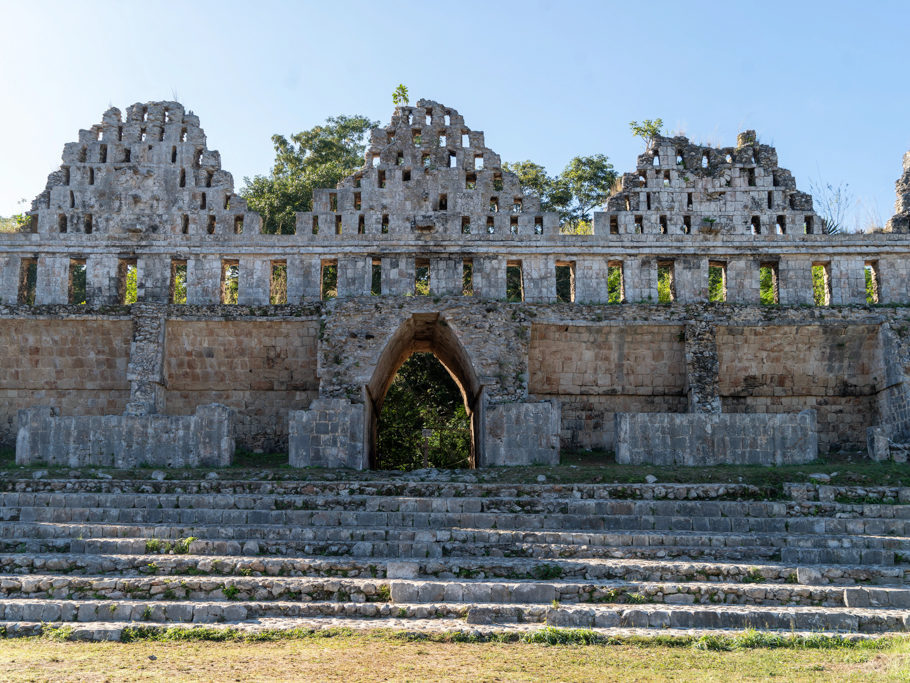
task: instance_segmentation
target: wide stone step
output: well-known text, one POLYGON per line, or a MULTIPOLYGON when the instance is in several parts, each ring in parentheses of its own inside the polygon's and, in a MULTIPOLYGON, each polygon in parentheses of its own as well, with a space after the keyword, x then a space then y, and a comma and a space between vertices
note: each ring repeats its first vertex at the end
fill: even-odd
POLYGON ((199 601, 216 600, 263 601, 274 600, 420 603, 455 602, 514 604, 568 603, 808 605, 910 608, 910 589, 895 587, 804 586, 781 584, 692 582, 688 583, 614 582, 586 583, 567 581, 473 581, 435 580, 411 581, 372 579, 324 579, 308 577, 193 577, 130 576, 120 577, 34 574, 28 576, 0 575, 0 599, 10 599, 183 600, 199 601))
MULTIPOLYGON (((746 562, 781 562, 784 554, 787 563, 801 565, 807 564, 894 565, 895 554, 891 551, 838 548, 821 550, 793 548, 784 553, 781 548, 753 546, 744 549, 739 547, 683 546, 634 546, 598 547, 557 544, 506 544, 500 547, 467 543, 407 542, 367 542, 267 541, 261 540, 245 541, 237 540, 193 541, 191 552, 195 554, 221 555, 262 554, 269 555, 379 558, 426 559, 501 558, 521 558, 548 561, 556 559, 661 559, 746 562), (252 543, 255 550, 243 551, 252 543)), ((6 544, 0 542, 0 552, 122 554, 143 554, 147 552, 147 541, 142 539, 65 539, 13 539, 6 544)))
POLYGON ((404 562, 397 559, 373 558, 256 557, 170 554, 64 554, 0 553, 0 571, 15 574, 57 573, 72 575, 94 575, 121 576, 154 571, 156 576, 260 576, 385 578, 388 574, 396 578, 487 579, 539 580, 546 577, 590 581, 700 582, 725 583, 757 582, 783 584, 852 586, 857 585, 899 585, 910 582, 910 567, 828 565, 802 566, 766 563, 705 562, 681 562, 668 560, 602 559, 554 559, 544 562, 514 558, 449 558, 443 561, 433 559, 404 562))
POLYGON ((388 543, 435 543, 450 547, 460 544, 470 544, 477 548, 520 544, 529 545, 568 545, 592 548, 678 546, 750 549, 790 548, 826 550, 831 549, 894 551, 910 554, 910 537, 863 535, 801 534, 663 531, 618 531, 607 533, 559 530, 521 530, 490 528, 417 529, 381 526, 339 527, 335 526, 235 525, 179 525, 32 523, 6 523, 0 527, 0 538, 9 546, 7 539, 32 538, 72 538, 88 540, 107 537, 172 541, 189 538, 245 541, 252 540, 263 543, 282 541, 295 542, 388 543))
POLYGON ((667 516, 643 514, 618 514, 607 516, 567 514, 406 512, 322 510, 243 510, 200 508, 173 509, 78 507, 23 507, 0 509, 0 517, 7 521, 79 524, 161 524, 327 526, 391 526, 413 528, 489 527, 495 524, 500 529, 530 530, 535 529, 600 531, 643 530, 760 533, 804 533, 838 535, 883 535, 902 536, 910 534, 910 520, 816 517, 667 516))
POLYGON ((545 623, 551 626, 579 628, 659 628, 797 630, 871 633, 907 631, 910 614, 907 610, 884 608, 698 605, 619 605, 615 604, 574 606, 525 604, 517 605, 456 603, 395 604, 385 603, 261 601, 162 601, 130 600, 118 601, 96 600, 77 601, 28 599, 0 601, 0 621, 97 622, 210 623, 266 618, 371 618, 380 623, 383 618, 412 619, 466 619, 468 624, 516 623, 545 623))
POLYGON ((737 518, 790 518, 801 517, 876 520, 910 520, 910 505, 854 504, 808 501, 754 501, 585 499, 572 497, 486 497, 436 496, 424 497, 351 495, 333 496, 256 495, 246 494, 131 494, 19 492, 0 494, 0 519, 13 521, 19 514, 30 514, 27 509, 68 510, 83 508, 115 510, 124 515, 139 509, 150 515, 154 510, 169 511, 204 510, 253 513, 286 512, 389 512, 453 514, 512 514, 521 516, 542 515, 586 517, 642 516, 676 518, 704 517, 737 518))

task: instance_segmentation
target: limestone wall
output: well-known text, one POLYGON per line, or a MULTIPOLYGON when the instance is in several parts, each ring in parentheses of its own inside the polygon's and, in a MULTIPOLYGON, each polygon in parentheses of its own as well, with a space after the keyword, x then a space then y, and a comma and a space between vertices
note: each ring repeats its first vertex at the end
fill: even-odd
POLYGON ((813 407, 818 413, 819 444, 823 451, 834 445, 864 448, 865 428, 877 422, 876 396, 885 378, 877 325, 860 325, 814 324, 816 325, 717 327, 717 349, 719 364, 719 391, 724 413, 791 413, 813 407))
POLYGON ((239 445, 245 448, 277 451, 287 448, 288 411, 305 409, 318 394, 316 367, 318 320, 287 321, 251 320, 187 320, 178 318, 167 321, 165 364, 166 387, 165 412, 171 415, 190 415, 200 404, 221 403, 235 410, 235 432, 239 445))
POLYGON ((561 406, 561 441, 564 448, 613 449, 614 412, 684 412, 686 408, 686 374, 684 329, 683 325, 616 324, 560 325, 540 323, 532 325, 529 355, 529 392, 536 397, 559 399, 561 406))
POLYGON ((132 327, 129 319, 113 316, 61 318, 55 316, 11 317, 2 316, 0 320, 0 438, 0 444, 11 447, 15 442, 17 411, 35 405, 49 405, 67 415, 101 415, 122 413, 129 398, 130 388, 127 375, 132 327))

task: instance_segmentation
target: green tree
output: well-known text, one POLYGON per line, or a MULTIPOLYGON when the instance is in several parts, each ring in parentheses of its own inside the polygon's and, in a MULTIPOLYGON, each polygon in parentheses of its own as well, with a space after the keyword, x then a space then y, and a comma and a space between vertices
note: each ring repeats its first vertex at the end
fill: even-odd
POLYGON ((592 234, 591 211, 605 203, 617 178, 617 174, 605 154, 591 156, 574 157, 560 175, 553 177, 549 176, 543 166, 529 160, 503 164, 503 170, 516 174, 524 194, 540 197, 542 211, 554 211, 559 215, 562 233, 592 234))
POLYGON ((295 233, 296 211, 311 211, 313 189, 323 187, 335 187, 338 182, 362 166, 368 132, 379 124, 362 116, 342 116, 328 118, 325 124, 293 135, 289 138, 276 134, 272 138, 276 156, 270 175, 245 178, 240 194, 246 199, 251 210, 258 212, 263 220, 263 233, 291 234, 295 233))
POLYGON ((409 104, 408 88, 403 84, 399 84, 393 93, 393 103, 396 107, 409 104))
POLYGON ((423 467, 423 429, 433 429, 428 441, 428 462, 431 467, 468 467, 470 463, 470 423, 460 390, 448 372, 432 353, 415 353, 409 357, 399 369, 386 395, 379 419, 377 436, 378 466, 383 469, 395 469, 408 470, 423 467))
POLYGON ((634 136, 641 137, 645 142, 647 150, 651 147, 655 138, 661 135, 663 124, 661 117, 653 120, 645 119, 640 123, 636 121, 630 122, 630 127, 634 136))

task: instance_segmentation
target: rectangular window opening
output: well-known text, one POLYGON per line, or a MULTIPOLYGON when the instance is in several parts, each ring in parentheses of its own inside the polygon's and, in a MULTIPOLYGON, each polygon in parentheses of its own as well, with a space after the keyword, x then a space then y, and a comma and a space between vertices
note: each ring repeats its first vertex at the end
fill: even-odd
POLYGON ((668 234, 668 225, 667 216, 661 215, 659 218, 660 232, 665 235, 668 234))
POLYGON ((658 303, 672 303, 676 297, 675 288, 674 263, 671 259, 666 261, 658 261, 657 266, 657 277, 658 303))
POLYGON ((61 233, 67 233, 68 229, 68 220, 66 214, 59 214, 57 224, 58 222, 58 231, 61 233))
POLYGON ((362 196, 360 192, 355 192, 353 195, 353 207, 355 211, 360 211, 362 208, 362 196))
POLYGON ((271 305, 284 305, 288 303, 287 296, 287 261, 271 261, 271 267, 269 297, 269 301, 271 305))
POLYGON ((99 163, 107 163, 107 144, 102 144, 99 148, 99 163))
POLYGON ((379 188, 386 188, 386 174, 384 170, 379 170, 377 176, 377 183, 379 188))
POLYGON ((129 305, 138 302, 138 268, 136 259, 120 259, 118 263, 117 280, 117 286, 118 301, 122 304, 129 305))
POLYGON ((210 188, 212 187, 212 183, 214 174, 213 171, 206 171, 205 187, 210 188))
POLYGON ((756 184, 755 168, 747 168, 747 182, 748 186, 754 187, 756 184))
POLYGON ((463 259, 462 278, 462 296, 473 296, 474 292, 473 283, 473 259, 463 259))
POLYGON ((207 221, 207 233, 211 235, 211 234, 215 234, 216 228, 216 215, 209 215, 207 221))
POLYGON ((684 215, 683 220, 683 230, 684 234, 691 234, 692 225, 691 224, 691 215, 684 215))
POLYGON ((502 174, 499 172, 494 172, 493 177, 493 189, 498 192, 503 190, 503 183, 502 174))
POLYGON ((607 278, 607 300, 608 304, 619 304, 625 302, 623 275, 623 265, 622 261, 608 261, 607 278))
POLYGON ((411 169, 404 169, 402 172, 402 181, 405 182, 409 182, 411 179, 411 169))
POLYGON ((687 208, 692 208, 693 206, 693 193, 689 192, 691 193, 687 193, 687 208))
POLYGON ((514 197, 512 205, 512 213, 521 213, 523 210, 523 201, 521 197, 514 197))
POLYGON ((85 234, 92 234, 93 230, 93 214, 85 214, 83 220, 83 226, 85 234))
POLYGON ((176 146, 172 146, 171 153, 171 163, 176 163, 177 159, 177 148, 176 146))
POLYGON ((203 210, 207 208, 207 194, 204 192, 201 193, 200 202, 200 209, 203 210))
POLYGON ((831 302, 831 292, 830 263, 824 262, 817 262, 812 264, 812 279, 813 299, 815 306, 830 306, 831 302))
POLYGON ((765 305, 775 305, 779 303, 778 266, 777 262, 766 262, 760 264, 759 271, 759 288, 760 304, 765 305))
POLYGON ((489 205, 489 212, 494 213, 499 212, 499 206, 498 197, 494 196, 490 198, 489 205))
POLYGON ((786 217, 783 215, 778 215, 776 218, 776 226, 777 234, 782 235, 786 235, 786 217))
POLYGON ((183 213, 181 221, 181 234, 189 234, 189 216, 183 213))
POLYGON ((447 193, 441 193, 438 198, 438 202, 437 206, 439 211, 447 211, 447 193))
POLYGON ((415 272, 414 295, 427 296, 430 294, 430 264, 428 259, 415 259, 415 272))
POLYGON ((171 302, 175 304, 187 304, 187 262, 184 260, 172 260, 171 265, 171 274, 170 297, 171 302))
POLYGON ((510 216, 510 234, 517 235, 519 231, 519 225, 517 216, 510 216))
POLYGON ((358 222, 357 233, 361 235, 365 233, 365 218, 363 214, 358 215, 358 222))
POLYGON ((471 222, 469 216, 463 216, 461 222, 461 228, 462 234, 471 234, 471 222))
POLYGON ((804 222, 803 226, 805 234, 813 234, 814 226, 814 217, 810 215, 804 217, 804 222))
POLYGON ((867 304, 871 305, 880 303, 879 270, 877 261, 867 261, 864 265, 865 291, 867 304))
POLYGON ((757 235, 761 234, 761 220, 759 216, 751 216, 751 222, 752 234, 757 235))
POLYGON ((223 210, 227 211, 230 210, 231 205, 230 200, 231 202, 231 195, 230 193, 226 193, 224 197, 223 204, 223 210))
POLYGON ((465 132, 463 132, 461 138, 462 147, 468 148, 471 146, 470 143, 469 134, 465 132))
POLYGON ((534 223, 534 233, 537 235, 541 235, 543 232, 543 216, 535 216, 534 223))
POLYGON ((70 259, 69 272, 68 300, 70 304, 83 305, 86 303, 86 264, 85 260, 79 259, 70 259))
POLYGON ((494 234, 495 230, 495 225, 493 216, 488 216, 486 220, 486 225, 488 234, 494 234))
POLYGON ((480 155, 475 155, 474 160, 474 170, 484 170, 484 159, 482 154, 480 155))
POLYGON ((555 266, 556 284, 556 298, 557 302, 566 303, 571 303, 575 302, 576 287, 575 286, 575 261, 557 261, 555 266))
POLYGON ((634 218, 635 234, 643 234, 643 216, 637 214, 634 218))
POLYGON ((465 183, 465 189, 472 190, 476 189, 476 174, 472 173, 467 173, 465 183))
POLYGON ((21 304, 28 305, 34 305, 36 293, 37 275, 37 259, 33 258, 23 258, 20 262, 20 267, 18 293, 17 301, 21 304))
POLYGON ((449 151, 449 161, 448 168, 457 168, 457 154, 453 151, 449 151))
POLYGON ((340 214, 336 214, 334 218, 335 228, 335 235, 342 235, 342 217, 340 214))
POLYGON ((619 234, 618 216, 611 214, 609 224, 609 234, 619 234))
POLYGON ((386 234, 389 232, 389 214, 383 214, 381 221, 381 233, 386 234))
POLYGON ((708 300, 712 302, 726 302, 727 298, 727 264, 724 262, 716 262, 710 261, 708 269, 708 300))
POLYGON ((524 301, 523 275, 521 261, 507 261, 506 270, 506 298, 508 302, 520 302, 524 301))
POLYGON ((186 173, 185 169, 181 169, 180 171, 179 178, 179 187, 182 188, 186 187, 186 173))
POLYGON ((378 296, 382 294, 382 270, 381 259, 377 258, 372 259, 371 274, 371 295, 378 296))
POLYGON ((236 260, 223 260, 221 271, 221 303, 228 305, 236 305, 238 302, 239 280, 239 262, 236 260))
POLYGON ((772 209, 773 207, 773 191, 769 191, 767 194, 767 205, 768 209, 772 209))
POLYGON ((90 167, 88 170, 88 184, 90 185, 94 185, 95 181, 95 169, 90 167))
POLYGON ((329 210, 335 213, 338 209, 337 193, 329 193, 329 210))
POLYGON ((312 217, 312 234, 316 236, 319 232, 319 219, 317 214, 312 217))
POLYGON ((338 268, 338 264, 337 260, 332 259, 328 260, 322 260, 320 280, 321 284, 321 296, 322 300, 327 300, 336 298, 337 294, 338 268))
POLYGON ((243 234, 244 222, 244 215, 237 215, 234 219, 234 234, 243 234))

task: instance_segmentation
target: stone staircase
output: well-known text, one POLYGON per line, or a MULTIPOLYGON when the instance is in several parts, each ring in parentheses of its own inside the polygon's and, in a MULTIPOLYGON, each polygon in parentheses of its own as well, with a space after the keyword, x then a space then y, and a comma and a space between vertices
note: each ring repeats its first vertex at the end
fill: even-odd
POLYGON ((71 626, 78 637, 117 640, 125 626, 231 626, 245 630, 335 627, 476 631, 531 630, 548 626, 600 629, 605 633, 694 633, 753 628, 805 633, 882 634, 910 630, 910 490, 790 485, 774 500, 762 500, 764 492, 748 485, 502 484, 389 475, 386 480, 225 480, 7 479, 0 482, 0 625, 8 635, 34 634, 49 624, 71 626))

